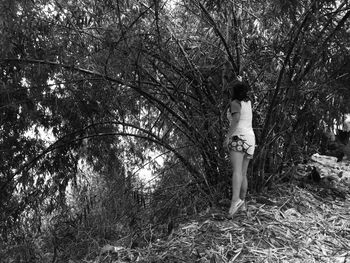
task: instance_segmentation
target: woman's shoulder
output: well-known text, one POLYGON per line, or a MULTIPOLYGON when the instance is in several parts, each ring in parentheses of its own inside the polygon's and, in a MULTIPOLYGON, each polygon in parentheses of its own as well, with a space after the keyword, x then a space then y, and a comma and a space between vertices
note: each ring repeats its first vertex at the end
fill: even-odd
POLYGON ((241 108, 241 102, 238 100, 232 100, 230 105, 231 111, 232 112, 239 112, 241 108))
POLYGON ((251 104, 251 100, 249 99, 241 101, 241 104, 244 104, 242 103, 247 104, 251 104))
POLYGON ((232 104, 241 105, 241 101, 240 101, 236 99, 235 99, 231 101, 231 106, 232 104))

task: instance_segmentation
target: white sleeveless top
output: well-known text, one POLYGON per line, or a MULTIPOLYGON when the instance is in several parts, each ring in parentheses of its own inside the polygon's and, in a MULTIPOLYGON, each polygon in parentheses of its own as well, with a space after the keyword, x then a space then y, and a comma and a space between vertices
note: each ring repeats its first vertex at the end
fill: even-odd
MULTIPOLYGON (((247 135, 251 134, 255 135, 252 126, 252 116, 253 118, 252 110, 251 101, 241 101, 241 107, 240 118, 237 126, 235 130, 232 135, 239 135, 243 134, 247 135)), ((227 113, 227 117, 231 125, 232 120, 232 116, 230 112, 230 108, 229 108, 227 113)))

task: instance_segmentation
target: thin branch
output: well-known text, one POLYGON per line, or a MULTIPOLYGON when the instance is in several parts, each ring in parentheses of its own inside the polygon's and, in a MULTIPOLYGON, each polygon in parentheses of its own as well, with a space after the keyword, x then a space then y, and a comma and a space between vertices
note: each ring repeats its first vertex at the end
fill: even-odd
MULTIPOLYGON (((339 22, 335 28, 317 48, 316 54, 319 54, 321 51, 332 38, 336 33, 338 31, 344 26, 345 22, 349 19, 350 15, 350 11, 348 11, 339 22)), ((300 79, 304 78, 312 68, 314 66, 320 61, 321 61, 322 57, 320 56, 314 56, 313 58, 309 60, 307 64, 305 66, 303 72, 299 75, 301 75, 300 79)))
MULTIPOLYGON (((160 157, 161 157, 169 153, 172 153, 170 152, 172 151, 168 150, 164 152, 163 152, 152 158, 153 159, 147 162, 141 166, 135 171, 134 171, 133 175, 134 175, 141 170, 146 166, 152 163, 152 162, 160 157)), ((187 146, 183 146, 175 148, 176 150, 181 149, 192 147, 194 145, 185 145, 187 146)))
POLYGON ((288 51, 286 56, 282 64, 282 67, 279 73, 278 78, 276 82, 275 89, 271 103, 269 106, 264 126, 260 137, 260 141, 262 142, 266 140, 267 136, 268 127, 270 123, 270 121, 272 117, 272 112, 275 106, 280 89, 281 82, 285 71, 286 66, 288 62, 293 50, 302 31, 302 30, 306 24, 311 13, 311 7, 313 4, 312 2, 309 9, 306 13, 304 18, 302 22, 299 26, 296 34, 292 40, 290 42, 291 44, 288 51))
POLYGON ((243 9, 241 10, 245 12, 256 19, 260 21, 260 18, 258 17, 254 14, 248 10, 243 8, 243 7, 238 5, 234 0, 230 0, 231 3, 237 7, 243 9))
POLYGON ((205 15, 209 21, 209 22, 212 26, 214 30, 220 39, 226 51, 226 53, 232 66, 234 71, 235 71, 236 75, 239 75, 239 70, 237 65, 236 64, 232 54, 230 51, 229 47, 224 37, 219 29, 216 24, 214 20, 206 9, 201 3, 202 2, 198 1, 198 4, 205 15))

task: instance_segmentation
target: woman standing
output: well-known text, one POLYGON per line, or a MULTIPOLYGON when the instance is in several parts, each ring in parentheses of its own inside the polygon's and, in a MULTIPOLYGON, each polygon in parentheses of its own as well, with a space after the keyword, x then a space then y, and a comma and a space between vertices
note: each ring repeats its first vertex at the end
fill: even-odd
POLYGON ((251 102, 248 96, 248 84, 244 82, 237 82, 232 85, 230 106, 227 111, 227 117, 230 123, 229 129, 224 142, 224 147, 229 151, 232 168, 232 197, 231 204, 228 215, 233 216, 244 203, 248 186, 247 175, 247 170, 250 160, 253 156, 255 148, 255 135, 252 126, 252 107, 251 102))

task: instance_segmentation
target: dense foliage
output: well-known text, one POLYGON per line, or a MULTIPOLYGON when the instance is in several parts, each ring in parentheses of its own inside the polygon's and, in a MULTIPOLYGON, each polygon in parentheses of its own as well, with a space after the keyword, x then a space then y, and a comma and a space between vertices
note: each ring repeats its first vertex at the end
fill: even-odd
MULTIPOLYGON (((324 131, 342 123, 344 117, 350 110, 350 64, 349 27, 350 5, 345 1, 328 0, 278 1, 211 1, 189 0, 176 1, 106 0, 51 1, 1 0, 0 5, 0 162, 0 233, 4 244, 25 244, 31 237, 45 232, 48 239, 55 241, 45 243, 55 258, 70 252, 58 247, 64 244, 57 231, 70 232, 62 228, 63 222, 74 222, 91 230, 100 227, 96 239, 102 240, 115 238, 144 224, 168 223, 168 218, 184 213, 192 213, 229 197, 230 168, 222 144, 226 125, 227 90, 231 81, 241 76, 251 84, 254 104, 254 126, 258 141, 258 149, 250 171, 250 191, 261 190, 265 185, 281 178, 285 167, 304 160, 305 156, 318 151, 324 131), (150 185, 137 178, 137 169, 149 164, 156 176, 150 185), (153 159, 155 153, 162 161, 162 166, 153 159)), ((28 253, 20 259, 29 261, 28 253)))

